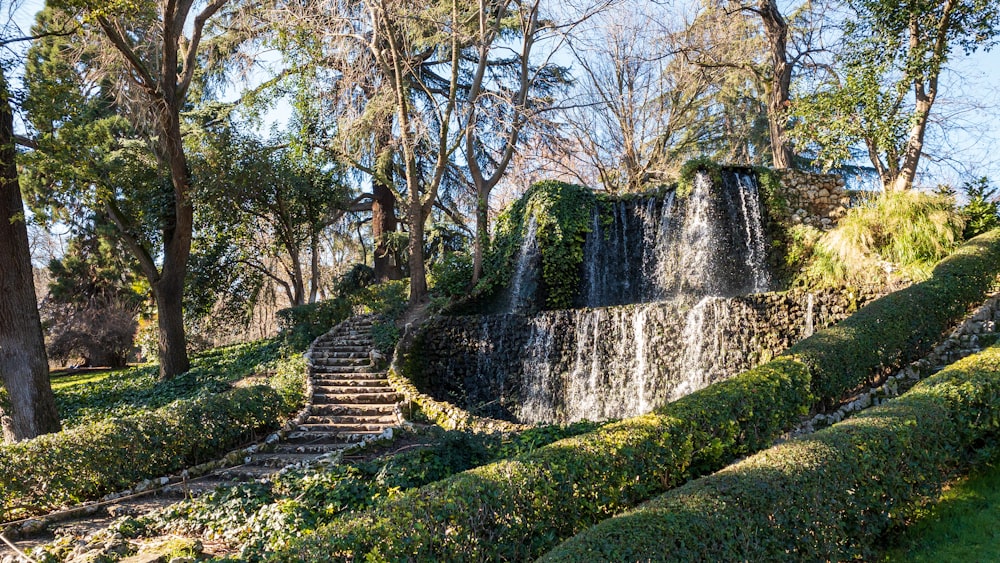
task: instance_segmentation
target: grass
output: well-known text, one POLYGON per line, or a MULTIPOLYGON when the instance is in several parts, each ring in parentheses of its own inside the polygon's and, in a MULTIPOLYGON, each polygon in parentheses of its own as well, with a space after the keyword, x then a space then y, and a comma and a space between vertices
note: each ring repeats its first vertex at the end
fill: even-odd
POLYGON ((938 502, 919 515, 915 521, 897 538, 892 541, 883 561, 892 562, 974 562, 1000 561, 1000 459, 996 459, 993 464, 957 481, 944 491, 938 502))
POLYGON ((51 372, 50 377, 51 384, 53 391, 57 391, 78 385, 82 385, 94 383, 101 381, 110 376, 117 371, 121 370, 97 369, 99 370, 63 371, 55 371, 51 372))

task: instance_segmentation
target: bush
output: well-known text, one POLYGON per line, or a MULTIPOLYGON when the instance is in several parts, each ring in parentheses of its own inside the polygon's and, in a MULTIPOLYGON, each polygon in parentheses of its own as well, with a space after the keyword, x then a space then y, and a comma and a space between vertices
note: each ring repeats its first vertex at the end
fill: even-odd
POLYGON ((970 200, 962 207, 961 212, 965 220, 965 228, 963 232, 963 238, 968 239, 998 227, 1000 227, 1000 203, 997 199, 997 188, 990 187, 988 177, 983 177, 964 183, 962 188, 970 200))
POLYGON ((720 472, 667 493, 627 515, 607 520, 567 541, 542 559, 546 561, 775 561, 872 560, 874 543, 889 529, 906 521, 927 497, 938 493, 948 475, 982 453, 979 448, 995 442, 1000 430, 1000 348, 993 348, 961 361, 921 383, 904 396, 813 435, 771 448, 720 472))
POLYGON ((294 350, 304 350, 312 341, 352 315, 353 309, 349 300, 343 297, 335 298, 304 305, 283 309, 277 312, 282 336, 287 346, 294 350))
POLYGON ((45 511, 64 505, 97 498, 107 493, 126 488, 143 479, 156 477, 216 458, 227 450, 256 438, 260 432, 277 427, 284 409, 281 397, 269 386, 253 386, 234 389, 224 394, 202 396, 192 400, 180 401, 152 411, 122 418, 112 418, 29 440, 0 446, 0 497, 5 520, 45 511))
POLYGON ((995 287, 1000 266, 1000 230, 995 230, 970 241, 936 266, 930 279, 883 297, 869 304, 847 319, 800 342, 784 353, 801 361, 808 366, 812 377, 812 392, 817 397, 832 402, 881 373, 925 355, 940 338, 943 331, 962 317, 971 305, 981 303, 995 287))
POLYGON ((430 279, 431 291, 446 297, 456 297, 465 295, 469 292, 473 271, 473 259, 467 253, 459 252, 446 252, 439 261, 432 265, 430 271, 430 279))
POLYGON ((916 280, 927 279, 931 265, 952 251, 961 239, 964 223, 962 216, 955 208, 953 198, 909 190, 882 194, 861 206, 850 209, 836 228, 823 235, 816 245, 814 261, 808 272, 808 276, 829 285, 848 283, 865 284, 879 284, 888 276, 916 280))
POLYGON ((412 492, 365 513, 330 524, 281 555, 284 560, 327 560, 368 555, 374 559, 459 560, 523 560, 540 555, 564 539, 591 525, 696 476, 717 470, 738 457, 765 447, 799 420, 800 415, 817 401, 836 399, 877 372, 911 357, 909 346, 924 350, 973 304, 982 303, 1000 271, 1000 230, 972 240, 935 269, 932 280, 870 304, 848 322, 816 333, 786 355, 731 379, 698 391, 649 414, 609 425, 593 433, 557 442, 528 454, 467 472, 412 492), (413 514, 427 515, 420 523, 413 520, 413 514))

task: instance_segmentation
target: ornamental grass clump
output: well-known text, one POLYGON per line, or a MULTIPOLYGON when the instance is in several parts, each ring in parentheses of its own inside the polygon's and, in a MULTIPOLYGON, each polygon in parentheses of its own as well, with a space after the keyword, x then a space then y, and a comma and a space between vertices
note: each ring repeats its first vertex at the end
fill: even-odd
POLYGON ((962 240, 964 220, 951 197, 910 190, 898 192, 883 193, 848 211, 835 228, 819 238, 813 249, 813 261, 807 271, 807 276, 827 284, 878 284, 899 279, 918 281, 928 278, 933 264, 949 254, 962 240))

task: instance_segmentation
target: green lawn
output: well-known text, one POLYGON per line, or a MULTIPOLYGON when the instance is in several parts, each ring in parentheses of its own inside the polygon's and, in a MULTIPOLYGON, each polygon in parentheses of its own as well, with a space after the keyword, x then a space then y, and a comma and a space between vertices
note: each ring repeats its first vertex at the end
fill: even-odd
POLYGON ((884 560, 892 562, 991 562, 1000 561, 1000 460, 995 460, 993 464, 953 484, 951 488, 943 493, 940 500, 919 517, 892 546, 884 560))
POLYGON ((53 371, 50 378, 52 389, 56 391, 77 385, 97 382, 102 380, 114 373, 113 370, 103 369, 101 370, 85 370, 77 372, 57 371, 53 371))

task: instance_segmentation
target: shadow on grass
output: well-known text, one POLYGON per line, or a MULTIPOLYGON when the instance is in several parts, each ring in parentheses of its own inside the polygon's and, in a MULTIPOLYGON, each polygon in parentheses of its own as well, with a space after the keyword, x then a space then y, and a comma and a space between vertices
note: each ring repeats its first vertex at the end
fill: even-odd
POLYGON ((956 482, 942 494, 938 502, 921 512, 911 525, 889 541, 883 561, 894 562, 951 562, 1000 561, 1000 458, 996 458, 992 464, 956 482))

